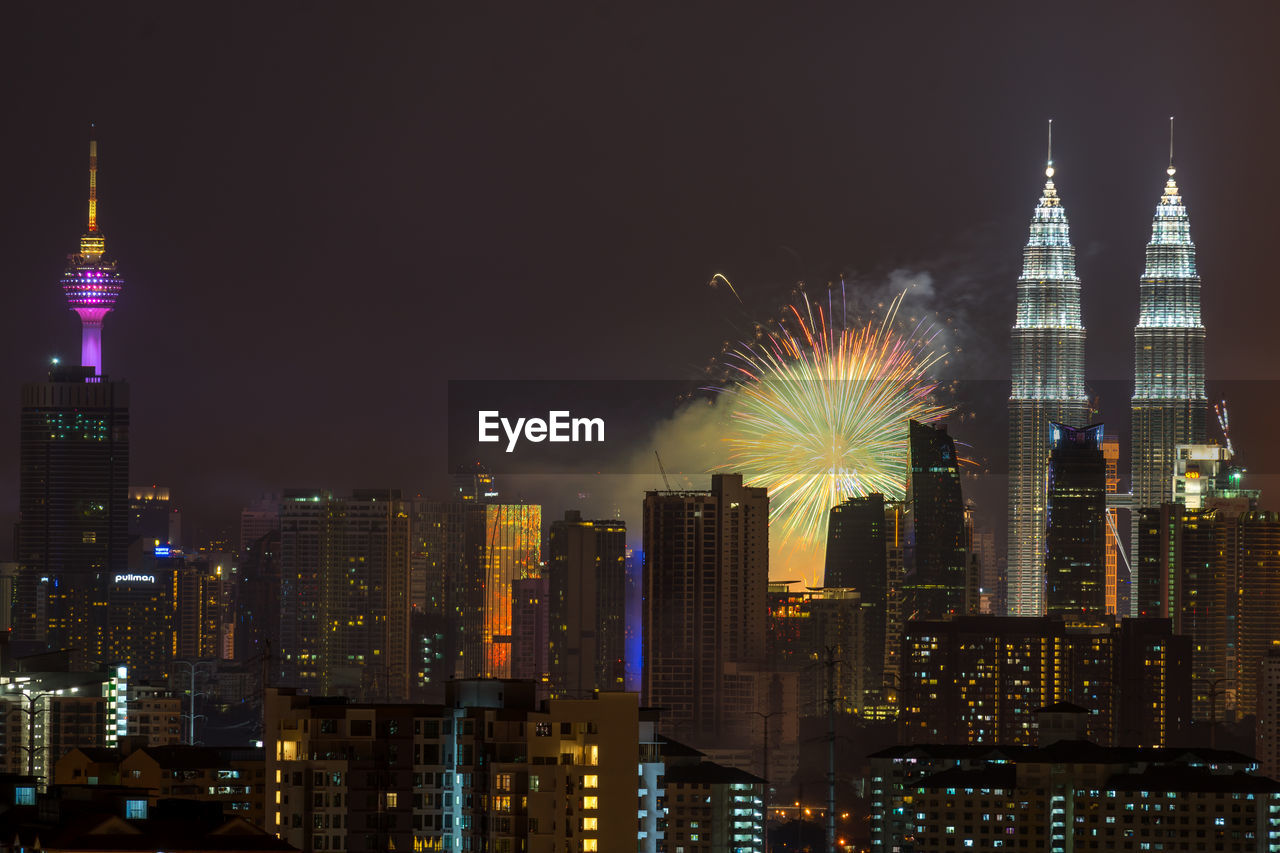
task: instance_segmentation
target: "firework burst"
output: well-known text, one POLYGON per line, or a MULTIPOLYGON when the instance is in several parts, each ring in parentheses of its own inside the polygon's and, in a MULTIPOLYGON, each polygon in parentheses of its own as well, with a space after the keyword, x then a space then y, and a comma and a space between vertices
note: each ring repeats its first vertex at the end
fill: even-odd
POLYGON ((899 327, 897 313, 905 291, 894 299, 881 319, 864 324, 833 324, 831 305, 815 307, 805 296, 773 330, 760 330, 755 342, 744 342, 731 349, 724 361, 732 380, 719 390, 730 404, 727 469, 742 472, 747 483, 768 488, 771 500, 771 526, 786 544, 809 550, 824 547, 829 509, 846 498, 878 492, 893 500, 903 498, 906 475, 908 420, 933 423, 951 411, 934 400, 939 385, 928 374, 947 354, 934 344, 934 328, 922 323, 909 330, 899 327))

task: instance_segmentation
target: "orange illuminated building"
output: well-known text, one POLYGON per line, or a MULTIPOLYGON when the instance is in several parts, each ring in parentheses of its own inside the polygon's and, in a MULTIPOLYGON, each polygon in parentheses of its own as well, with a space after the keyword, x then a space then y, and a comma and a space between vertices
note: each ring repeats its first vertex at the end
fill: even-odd
MULTIPOLYGON (((1105 539, 1105 565, 1106 569, 1105 592, 1105 614, 1115 615, 1117 611, 1117 590, 1118 558, 1116 512, 1115 508, 1107 508, 1107 529, 1105 539)), ((1120 449, 1118 436, 1106 435, 1103 439, 1102 447, 1106 468, 1106 491, 1108 495, 1117 493, 1119 484, 1118 466, 1120 449)))
POLYGON ((490 678, 508 678, 511 673, 513 584, 515 580, 539 577, 541 557, 541 506, 494 504, 486 506, 486 534, 483 634, 484 670, 479 675, 490 678))

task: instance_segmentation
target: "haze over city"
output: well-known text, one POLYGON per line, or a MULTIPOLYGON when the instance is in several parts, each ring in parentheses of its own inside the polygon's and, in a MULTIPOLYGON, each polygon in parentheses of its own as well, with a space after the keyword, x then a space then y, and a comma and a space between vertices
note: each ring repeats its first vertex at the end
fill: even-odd
MULTIPOLYGON (((777 314, 798 280, 819 293, 840 274, 879 285, 903 269, 933 282, 926 307, 959 320, 957 372, 966 380, 1008 377, 1007 340, 1021 245, 1044 157, 1044 121, 1054 117, 1059 180, 1079 251, 1089 379, 1129 378, 1141 252, 1164 165, 1168 115, 1178 115, 1178 162, 1203 269, 1208 378, 1266 380, 1276 355, 1270 324, 1268 205, 1264 182, 1278 128, 1265 83, 1277 76, 1262 5, 1226 15, 1189 3, 1057 10, 859 7, 836 10, 647 7, 556 10, 388 5, 364 14, 325 4, 219 9, 25 5, 13 10, 13 42, 3 57, 14 117, 0 151, 14 167, 3 216, 9 386, 39 376, 52 355, 73 356, 77 329, 55 282, 81 227, 86 127, 96 121, 101 143, 101 222, 129 283, 106 327, 107 371, 133 383, 134 479, 167 484, 201 530, 229 528, 245 499, 292 484, 390 483, 414 490, 444 483, 445 380, 509 378, 696 379, 724 341, 777 314), (730 276, 745 305, 705 285, 715 271, 730 276)), ((1256 475, 1275 469, 1265 437, 1271 394, 1230 399, 1238 442, 1256 475)), ((1127 419, 1124 385, 1100 415, 1109 424, 1127 419)), ((14 483, 16 456, 6 455, 0 473, 14 483)), ((1 504, 13 519, 17 492, 9 488, 1 504)))

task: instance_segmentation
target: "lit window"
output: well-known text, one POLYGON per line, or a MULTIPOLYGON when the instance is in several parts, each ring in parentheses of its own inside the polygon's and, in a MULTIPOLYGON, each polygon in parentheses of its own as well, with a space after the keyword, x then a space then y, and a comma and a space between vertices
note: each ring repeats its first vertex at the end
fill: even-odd
POLYGON ((584 775, 582 784, 584 788, 593 789, 598 788, 599 784, 598 775, 584 775))
POLYGON ((386 808, 396 808, 398 803, 398 793, 394 792, 388 792, 386 795, 386 808))
POLYGON ((585 810, 593 810, 598 809, 598 796, 585 796, 582 800, 582 808, 585 810))
POLYGON ((581 827, 583 831, 598 831, 598 818, 594 817, 584 817, 582 820, 582 825, 581 827))
POLYGON ((596 839, 583 839, 581 848, 584 853, 595 853, 598 849, 598 843, 596 839))
POLYGON ((143 820, 147 819, 147 802, 144 798, 140 800, 126 800, 125 805, 125 818, 131 820, 143 820))

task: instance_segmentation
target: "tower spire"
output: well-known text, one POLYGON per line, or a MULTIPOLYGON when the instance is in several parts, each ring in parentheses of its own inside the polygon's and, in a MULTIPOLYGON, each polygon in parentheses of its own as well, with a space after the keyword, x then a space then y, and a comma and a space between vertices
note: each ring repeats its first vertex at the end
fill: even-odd
POLYGON ((94 375, 102 375, 101 333, 104 317, 113 310, 116 299, 122 290, 123 282, 118 274, 115 262, 105 258, 105 239, 97 226, 97 150, 95 124, 90 124, 89 198, 87 231, 79 239, 79 252, 69 255, 67 268, 62 279, 62 284, 69 308, 80 317, 82 328, 82 343, 81 366, 93 368, 94 375))
POLYGON ((88 231, 92 233, 97 231, 96 217, 97 211, 96 177, 97 173, 97 152, 95 123, 90 123, 89 158, 89 193, 88 216, 88 231))
POLYGON ((1047 178, 1052 178, 1054 174, 1052 151, 1052 132, 1053 118, 1048 119, 1048 142, 1047 161, 1045 173, 1047 178))
POLYGON ((1168 177, 1172 178, 1176 172, 1173 161, 1174 145, 1174 117, 1170 115, 1169 122, 1169 164, 1167 170, 1168 177))

